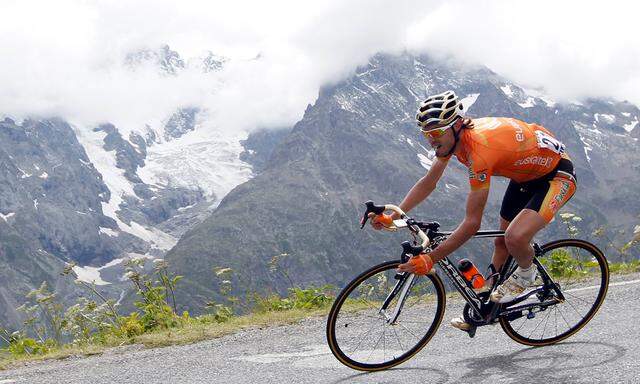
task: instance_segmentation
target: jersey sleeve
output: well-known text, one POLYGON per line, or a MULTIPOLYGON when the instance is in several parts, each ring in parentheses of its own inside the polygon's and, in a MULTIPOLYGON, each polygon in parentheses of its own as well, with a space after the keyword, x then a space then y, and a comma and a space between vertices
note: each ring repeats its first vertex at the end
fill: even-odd
POLYGON ((490 180, 492 173, 492 166, 490 162, 482 156, 482 153, 475 153, 470 156, 470 163, 468 167, 468 174, 470 185, 472 190, 488 189, 490 185, 490 180))

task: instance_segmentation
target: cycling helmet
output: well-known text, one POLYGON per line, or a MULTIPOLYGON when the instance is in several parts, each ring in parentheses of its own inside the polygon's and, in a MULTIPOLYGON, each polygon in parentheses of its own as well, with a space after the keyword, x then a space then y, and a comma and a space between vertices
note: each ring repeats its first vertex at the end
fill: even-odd
POLYGON ((419 126, 424 130, 427 126, 436 125, 446 125, 451 123, 457 118, 462 116, 463 108, 462 104, 456 95, 453 91, 446 91, 446 92, 428 97, 425 101, 421 103, 416 118, 419 126))

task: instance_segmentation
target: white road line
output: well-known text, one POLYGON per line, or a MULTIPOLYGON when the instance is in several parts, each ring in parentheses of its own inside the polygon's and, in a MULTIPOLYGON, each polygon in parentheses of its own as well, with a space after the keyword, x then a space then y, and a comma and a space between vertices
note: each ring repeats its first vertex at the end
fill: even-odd
POLYGON ((0 384, 5 384, 16 383, 16 381, 12 379, 2 379, 4 380, 0 380, 0 384))
MULTIPOLYGON (((640 283, 640 279, 636 279, 638 280, 633 280, 614 283, 609 283, 609 287, 619 286, 640 283)), ((581 288, 572 289, 565 291, 568 292, 575 292, 593 289, 597 289, 600 288, 600 285, 596 286, 593 286, 581 288)))
POLYGON ((287 353, 279 353, 267 354, 253 355, 238 357, 237 360, 241 360, 258 363, 273 363, 285 360, 288 360, 293 357, 305 357, 327 355, 331 353, 331 352, 327 345, 321 344, 317 345, 307 346, 303 351, 287 353))

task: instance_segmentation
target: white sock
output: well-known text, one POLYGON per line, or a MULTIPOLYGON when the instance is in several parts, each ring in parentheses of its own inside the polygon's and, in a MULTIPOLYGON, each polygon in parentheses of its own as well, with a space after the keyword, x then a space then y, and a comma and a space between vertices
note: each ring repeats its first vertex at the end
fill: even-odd
POLYGON ((514 272, 516 273, 523 279, 529 281, 527 282, 532 282, 535 280, 536 276, 537 268, 535 264, 532 264, 530 267, 526 268, 518 267, 516 271, 514 272))

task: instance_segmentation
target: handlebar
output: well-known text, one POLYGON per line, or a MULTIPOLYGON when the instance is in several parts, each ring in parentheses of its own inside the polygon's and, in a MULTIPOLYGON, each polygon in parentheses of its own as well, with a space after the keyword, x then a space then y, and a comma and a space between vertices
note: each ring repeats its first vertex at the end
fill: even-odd
MULTIPOLYGON (((422 240, 422 243, 418 246, 412 246, 409 242, 403 243, 403 248, 404 252, 415 256, 423 252, 430 245, 430 240, 428 236, 421 228, 416 221, 408 217, 402 209, 395 205, 388 204, 386 205, 375 205, 372 200, 365 202, 366 209, 361 221, 361 229, 364 228, 370 213, 377 215, 381 214, 388 210, 393 211, 400 215, 400 220, 394 220, 394 225, 397 227, 402 227, 406 226, 422 240)), ((436 230, 439 225, 438 223, 432 223, 427 226, 428 230, 436 230)))
POLYGON ((375 205, 372 200, 365 202, 366 210, 361 221, 361 230, 365 225, 369 218, 369 214, 372 213, 376 215, 379 215, 383 213, 388 210, 392 210, 399 214, 401 218, 406 217, 405 213, 398 207, 394 205, 375 205))

